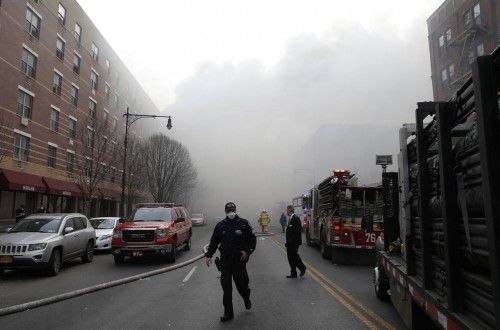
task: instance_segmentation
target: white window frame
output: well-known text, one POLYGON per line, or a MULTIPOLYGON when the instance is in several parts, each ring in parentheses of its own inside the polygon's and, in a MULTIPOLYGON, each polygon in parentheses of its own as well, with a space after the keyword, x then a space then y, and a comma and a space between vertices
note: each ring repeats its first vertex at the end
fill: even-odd
POLYGON ((53 168, 57 168, 57 149, 58 149, 57 145, 50 142, 48 142, 47 155, 47 167, 53 168), (54 148, 55 149, 55 153, 53 157, 51 157, 50 153, 49 153, 51 149, 50 147, 54 148), (49 162, 50 159, 53 159, 53 166, 50 165, 49 162))
POLYGON ((41 14, 32 6, 28 3, 27 2, 27 7, 32 11, 33 11, 34 14, 39 17, 40 20, 44 19, 43 18, 41 14))
POLYGON ((18 85, 18 89, 33 97, 33 98, 35 97, 35 93, 32 92, 23 87, 24 86, 18 85))
POLYGON ((54 67, 54 72, 58 74, 63 78, 64 78, 63 72, 62 74, 59 70, 58 70, 55 68, 54 67))
POLYGON ((22 48, 23 48, 29 52, 34 56, 38 58, 39 57, 38 53, 37 53, 34 51, 28 46, 24 43, 22 43, 22 48))
POLYGON ((67 11, 66 7, 64 7, 59 1, 58 6, 57 14, 58 22, 60 23, 64 26, 66 22, 67 16, 67 11), (62 15, 60 9, 62 8, 64 11, 64 15, 62 15), (60 20, 62 17, 62 23, 60 20))
POLYGON ((23 131, 22 131, 18 129, 14 129, 14 133, 16 133, 24 136, 31 139, 32 137, 32 135, 23 131))

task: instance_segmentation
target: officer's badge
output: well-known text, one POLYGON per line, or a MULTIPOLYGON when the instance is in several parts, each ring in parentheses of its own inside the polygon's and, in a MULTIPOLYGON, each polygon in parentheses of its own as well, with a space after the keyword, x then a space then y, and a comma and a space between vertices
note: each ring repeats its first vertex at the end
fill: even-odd
POLYGON ((235 230, 235 233, 239 235, 243 234, 241 233, 243 232, 239 229, 235 230))

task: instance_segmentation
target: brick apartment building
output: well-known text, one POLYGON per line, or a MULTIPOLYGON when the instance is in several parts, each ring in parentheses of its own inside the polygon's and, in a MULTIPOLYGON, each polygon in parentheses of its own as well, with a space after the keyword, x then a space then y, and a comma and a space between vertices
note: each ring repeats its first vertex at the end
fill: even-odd
MULTIPOLYGON (((104 122, 115 128, 117 144, 123 140, 124 125, 123 114, 128 106, 136 113, 159 113, 157 109, 141 87, 75 0, 0 0, 0 149, 5 154, 0 164, 0 219, 12 218, 17 207, 23 203, 28 213, 33 213, 39 206, 45 206, 51 212, 72 212, 81 210, 83 191, 75 179, 75 161, 84 156, 77 153, 79 141, 75 133, 82 129, 93 130, 89 122, 104 122)), ((115 166, 101 183, 93 197, 91 215, 117 215, 120 192, 121 166, 115 166)), ((145 127, 135 123, 132 133, 140 137, 145 127)), ((155 130, 156 124, 149 121, 147 131, 155 130)))
POLYGON ((431 65, 434 101, 447 101, 456 89, 471 75, 471 64, 477 56, 491 53, 498 45, 500 40, 499 27, 500 10, 496 0, 447 0, 427 19, 431 65))

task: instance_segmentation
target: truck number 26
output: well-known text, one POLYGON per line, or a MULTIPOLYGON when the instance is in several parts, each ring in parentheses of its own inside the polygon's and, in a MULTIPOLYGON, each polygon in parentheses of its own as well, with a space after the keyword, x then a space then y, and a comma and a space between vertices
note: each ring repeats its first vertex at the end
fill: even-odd
POLYGON ((374 233, 365 233, 366 237, 366 243, 375 243, 376 241, 376 234, 374 233))

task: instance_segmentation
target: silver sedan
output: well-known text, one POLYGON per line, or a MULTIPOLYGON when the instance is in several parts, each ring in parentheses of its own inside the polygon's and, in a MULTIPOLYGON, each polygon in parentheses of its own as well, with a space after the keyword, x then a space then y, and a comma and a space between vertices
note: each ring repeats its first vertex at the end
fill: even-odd
POLYGON ((95 239, 95 231, 86 217, 81 214, 37 214, 26 217, 4 234, 0 235, 0 274, 7 270, 34 268, 41 268, 46 270, 49 275, 57 275, 64 261, 80 257, 84 263, 92 262, 95 239))
POLYGON ((202 213, 194 213, 192 214, 191 215, 192 224, 194 225, 197 226, 205 225, 207 223, 205 215, 202 213))

